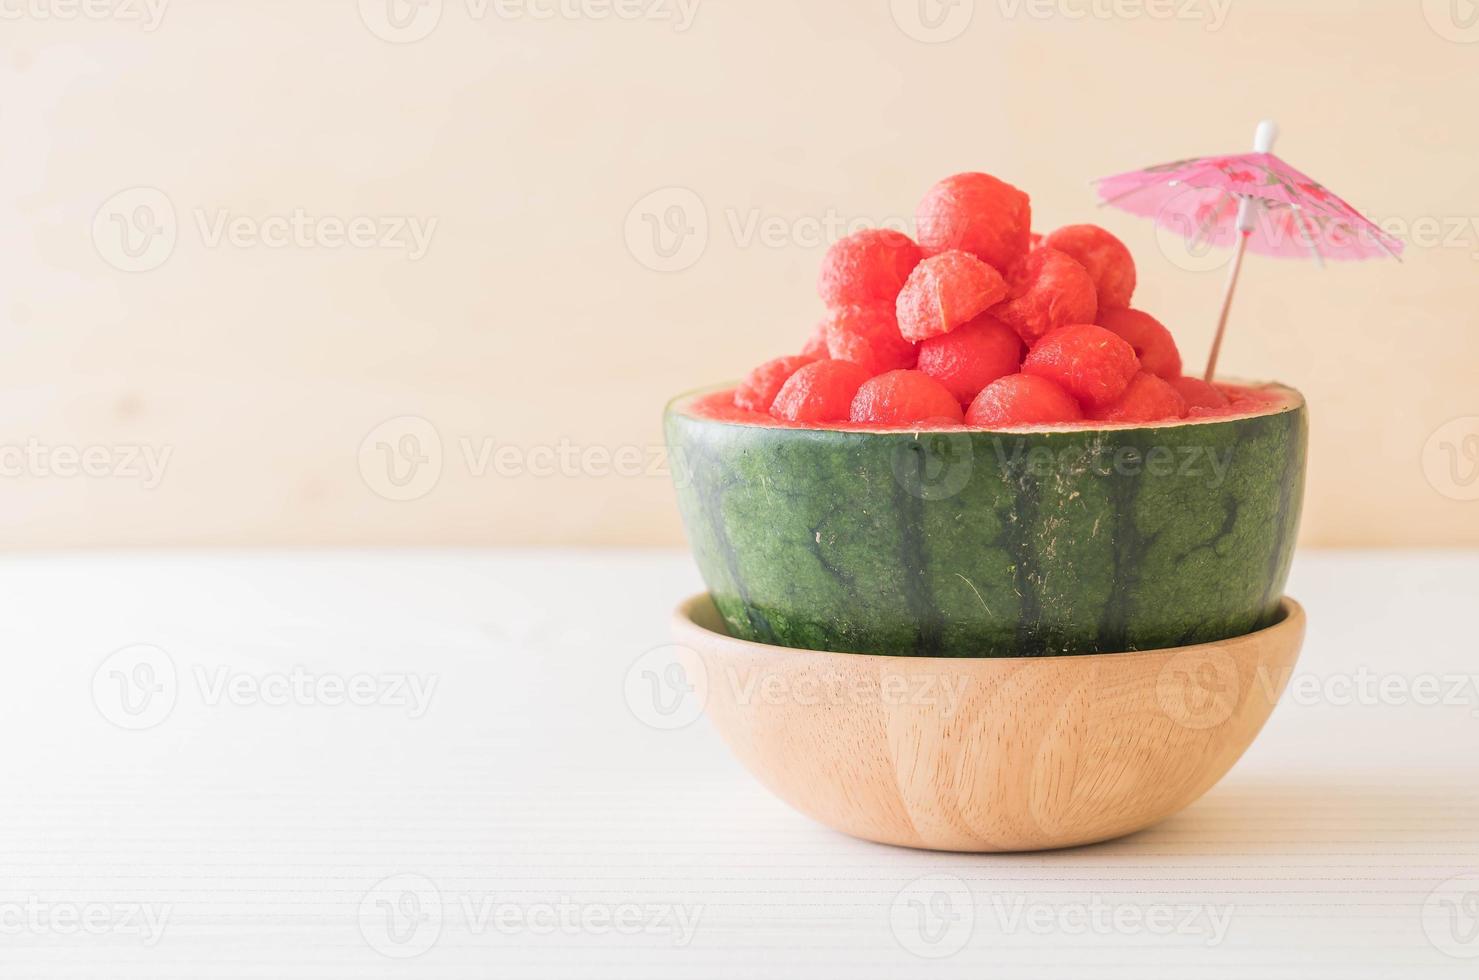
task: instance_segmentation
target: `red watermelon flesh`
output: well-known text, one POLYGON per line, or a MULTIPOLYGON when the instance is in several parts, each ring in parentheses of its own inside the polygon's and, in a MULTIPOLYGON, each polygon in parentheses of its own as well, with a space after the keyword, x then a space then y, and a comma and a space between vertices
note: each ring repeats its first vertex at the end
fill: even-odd
POLYGON ((1183 418, 1187 413, 1187 403, 1170 383, 1147 371, 1140 371, 1131 381, 1121 396, 1113 402, 1092 412, 1091 417, 1101 421, 1119 423, 1133 423, 1152 422, 1183 418))
POLYGON ((990 315, 984 314, 948 334, 929 339, 919 346, 918 369, 944 386, 963 405, 968 405, 983 388, 998 378, 1018 371, 1023 354, 1023 346, 1016 332, 990 315))
POLYGON ((1230 406, 1230 398, 1215 386, 1201 379, 1189 377, 1180 377, 1170 382, 1187 403, 1189 410, 1218 410, 1230 406))
POLYGON ((800 368, 815 359, 804 355, 796 356, 785 356, 768 361, 752 370, 735 392, 734 403, 737 407, 753 412, 768 413, 775 398, 787 380, 800 368))
POLYGON ((782 387, 771 406, 771 414, 786 421, 812 423, 826 423, 848 420, 853 399, 859 387, 870 377, 865 369, 849 361, 824 360, 810 363, 797 370, 782 387))
POLYGON ((1060 386, 1044 378, 1023 374, 1012 374, 991 383, 972 402, 965 419, 967 426, 988 429, 1047 424, 1060 424, 1080 421, 1084 415, 1077 401, 1060 386))
POLYGON ((851 306, 833 311, 823 323, 828 355, 831 359, 851 361, 865 368, 870 376, 893 370, 913 367, 918 357, 917 347, 901 336, 893 307, 889 304, 873 304, 864 306, 851 306))
POLYGON ((1092 324, 1077 324, 1063 327, 1048 334, 1035 345, 1024 360, 1022 371, 1058 383, 1089 410, 1109 405, 1120 396, 1141 367, 1130 344, 1110 331, 1092 324))
POLYGON ((962 422, 963 414, 959 401, 944 385, 919 370, 895 370, 865 381, 857 391, 852 403, 850 415, 851 422, 887 426, 897 426, 934 420, 945 425, 962 422))
POLYGON ((1101 308, 1129 306, 1135 289, 1137 275, 1133 257, 1128 248, 1115 236, 1103 228, 1090 224, 1079 224, 1060 228, 1046 236, 1042 244, 1066 253, 1086 269, 1094 280, 1098 291, 1098 303, 1101 308))
POLYGON ((925 257, 918 245, 904 233, 888 229, 866 229, 839 240, 829 248, 823 260, 818 283, 818 293, 829 308, 881 302, 893 303, 912 270, 925 257))
POLYGON ((927 256, 956 249, 967 252, 999 270, 1011 269, 1028 252, 1031 221, 1031 209, 1028 195, 993 176, 982 173, 961 173, 943 179, 930 188, 916 208, 916 226, 919 242, 927 256))
POLYGON ((897 300, 896 311, 900 331, 905 339, 918 342, 947 333, 968 322, 1007 297, 1008 287, 1002 275, 993 267, 964 251, 948 251, 933 256, 920 263, 911 274, 897 300))
POLYGON ((1167 380, 1179 379, 1182 374, 1182 359, 1170 331, 1153 316, 1131 308, 1116 307, 1100 310, 1097 323, 1120 336, 1131 345, 1140 361, 1142 368, 1167 380))
POLYGON ((1025 342, 1032 343, 1057 327, 1075 323, 1093 323, 1098 312, 1097 289, 1087 270, 1064 252, 1044 247, 1035 250, 1012 271, 1009 299, 991 308, 992 315, 1016 330, 1025 342))

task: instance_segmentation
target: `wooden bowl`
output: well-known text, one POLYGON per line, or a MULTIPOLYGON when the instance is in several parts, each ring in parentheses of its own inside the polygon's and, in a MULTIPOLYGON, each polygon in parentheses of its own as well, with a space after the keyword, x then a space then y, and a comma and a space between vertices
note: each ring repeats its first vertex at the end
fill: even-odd
POLYGON ((1220 779, 1252 743, 1284 689, 1303 641, 1306 617, 1298 602, 1284 598, 1277 623, 1255 633, 1211 643, 1142 652, 1030 658, 933 658, 873 656, 769 646, 730 637, 707 593, 684 601, 674 616, 674 637, 687 651, 690 681, 706 700, 706 713, 743 764, 774 793, 804 814, 849 835, 877 842, 934 850, 1000 852, 1059 848, 1107 840, 1147 828, 1195 801, 1220 779))

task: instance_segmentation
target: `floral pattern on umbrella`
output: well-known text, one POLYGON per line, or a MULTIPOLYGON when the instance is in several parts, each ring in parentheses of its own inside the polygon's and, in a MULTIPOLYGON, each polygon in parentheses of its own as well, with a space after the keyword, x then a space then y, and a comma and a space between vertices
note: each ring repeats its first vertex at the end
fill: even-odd
POLYGON ((1401 255, 1404 244, 1359 213, 1341 197, 1269 152, 1242 155, 1190 158, 1104 178, 1096 183, 1101 201, 1154 220, 1159 225, 1205 244, 1233 246, 1239 233, 1233 220, 1244 198, 1254 201, 1254 228, 1247 247, 1258 254, 1348 260, 1401 255))
POLYGON ((1096 180, 1100 202, 1155 220, 1156 224, 1189 240, 1194 248, 1208 245, 1233 247, 1235 251, 1205 378, 1210 381, 1214 373, 1245 251, 1283 257, 1311 257, 1322 264, 1326 259, 1357 260, 1389 256, 1400 259, 1404 245, 1327 188, 1271 153, 1278 127, 1267 120, 1259 126, 1253 153, 1223 156, 1186 158, 1096 180))

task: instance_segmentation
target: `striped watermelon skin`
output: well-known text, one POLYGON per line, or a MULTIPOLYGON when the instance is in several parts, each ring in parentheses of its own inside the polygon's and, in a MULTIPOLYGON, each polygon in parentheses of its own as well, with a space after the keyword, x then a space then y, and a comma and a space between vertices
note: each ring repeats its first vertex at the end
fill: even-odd
POLYGON ((698 567, 732 634, 744 639, 797 648, 902 656, 986 657, 1063 655, 1152 649, 1225 639, 1270 625, 1278 610, 1297 537, 1307 450, 1307 409, 1298 393, 1270 385, 1273 404, 1261 414, 1165 425, 1077 430, 878 432, 771 427, 708 419, 690 412, 693 395, 668 405, 665 426, 680 509, 698 567))

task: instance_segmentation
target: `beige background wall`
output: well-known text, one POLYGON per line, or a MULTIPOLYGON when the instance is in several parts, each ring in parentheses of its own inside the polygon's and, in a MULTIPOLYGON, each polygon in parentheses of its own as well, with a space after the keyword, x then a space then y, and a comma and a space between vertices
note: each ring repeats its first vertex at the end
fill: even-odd
POLYGON ((1466 467, 1448 472, 1445 446, 1478 446, 1479 409, 1479 28, 1448 19, 1448 0, 1297 3, 1290 0, 955 0, 932 32, 913 0, 618 0, 652 19, 598 18, 607 0, 426 0, 400 28, 386 18, 388 0, 173 0, 156 23, 132 19, 145 0, 79 9, 72 0, 7 0, 0 63, 0 446, 10 447, 0 488, 0 543, 15 546, 166 543, 672 543, 681 539, 665 478, 653 470, 663 398, 797 348, 818 313, 813 270, 839 222, 903 220, 930 181, 960 169, 989 169, 1032 192, 1039 227, 1101 219, 1140 255, 1141 303, 1176 329, 1190 362, 1204 358, 1222 273, 1171 261, 1143 220, 1092 209, 1088 177, 1189 154, 1242 150, 1262 114, 1284 124, 1280 152, 1411 241, 1407 262, 1328 267, 1251 259, 1225 363, 1230 373, 1278 377, 1305 389, 1315 409, 1306 539, 1321 544, 1479 544, 1479 487, 1466 467), (426 460, 407 486, 389 483, 379 444, 410 449, 426 460), (405 217, 430 236, 424 255, 405 235, 405 217), (95 475, 73 475, 68 450, 87 460, 95 475), (344 242, 356 219, 368 220, 364 241, 344 242))

